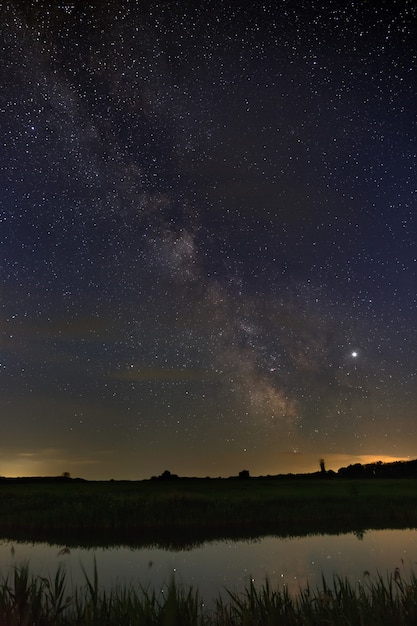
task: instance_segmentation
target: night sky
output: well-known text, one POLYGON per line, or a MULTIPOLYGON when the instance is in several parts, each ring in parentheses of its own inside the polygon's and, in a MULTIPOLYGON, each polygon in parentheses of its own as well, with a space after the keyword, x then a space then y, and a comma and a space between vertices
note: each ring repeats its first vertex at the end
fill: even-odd
POLYGON ((247 468, 252 475, 316 471, 323 456, 328 470, 352 463, 417 457, 416 190, 416 13, 413 1, 270 0, 265 2, 165 1, 5 1, 1 3, 0 104, 0 306, 0 476, 70 474, 93 479, 143 479, 166 471, 189 476, 229 476, 247 468))

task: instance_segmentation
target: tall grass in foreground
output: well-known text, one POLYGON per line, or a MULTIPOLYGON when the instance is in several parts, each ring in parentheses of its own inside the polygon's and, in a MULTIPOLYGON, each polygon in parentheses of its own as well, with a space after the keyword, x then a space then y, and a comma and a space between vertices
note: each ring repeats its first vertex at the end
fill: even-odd
POLYGON ((158 592, 146 588, 120 587, 108 592, 99 588, 96 566, 92 578, 84 571, 85 585, 75 588, 68 596, 65 570, 59 568, 54 577, 43 577, 30 574, 28 564, 23 564, 0 581, 0 626, 282 626, 314 626, 331 625, 377 626, 382 625, 397 626, 417 624, 417 577, 413 574, 406 578, 397 570, 385 578, 378 576, 376 580, 353 584, 346 578, 335 577, 330 586, 323 577, 321 587, 315 590, 308 587, 293 598, 285 587, 272 589, 267 580, 259 589, 251 582, 242 594, 228 592, 227 600, 219 597, 213 609, 206 608, 197 590, 176 585, 174 580, 158 592))

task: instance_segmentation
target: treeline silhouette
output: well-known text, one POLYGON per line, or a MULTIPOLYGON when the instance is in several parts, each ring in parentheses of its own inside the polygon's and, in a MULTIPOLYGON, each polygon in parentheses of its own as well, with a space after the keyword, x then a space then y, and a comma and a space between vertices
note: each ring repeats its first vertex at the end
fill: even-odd
MULTIPOLYGON (((417 478, 417 459, 413 460, 405 461, 386 462, 378 461, 373 463, 365 464, 356 463, 346 467, 342 467, 336 472, 332 470, 325 470, 324 459, 320 463, 320 471, 310 473, 284 474, 260 476, 252 477, 247 469, 240 471, 238 475, 228 477, 222 480, 233 480, 238 479, 242 480, 271 479, 295 479, 300 478, 304 479, 309 478, 315 479, 320 478, 400 478, 417 478)), ((193 477, 182 477, 167 470, 165 470, 160 476, 152 476, 151 480, 167 481, 189 479, 193 477)), ((205 478, 210 480, 210 476, 205 478)))
MULTIPOLYGON (((214 478, 208 476, 204 478, 198 477, 180 476, 167 470, 160 475, 150 477, 151 481, 201 480, 247 480, 272 479, 276 480, 318 479, 336 479, 342 478, 356 479, 391 478, 395 479, 404 478, 417 478, 417 459, 408 461, 378 462, 366 464, 357 463, 342 467, 336 472, 332 470, 325 470, 323 460, 320 464, 320 471, 309 473, 296 473, 259 476, 251 476, 249 470, 245 469, 235 475, 224 478, 220 477, 214 478)), ((37 483, 44 483, 61 484, 77 482, 98 482, 80 478, 72 478, 68 472, 64 472, 61 476, 46 476, 6 477, 0 476, 0 482, 37 483)), ((111 479, 107 482, 138 482, 136 481, 111 479)))
POLYGON ((417 458, 416 460, 404 461, 399 461, 384 463, 382 461, 366 464, 357 463, 349 466, 340 468, 337 473, 337 476, 349 478, 417 478, 417 458))

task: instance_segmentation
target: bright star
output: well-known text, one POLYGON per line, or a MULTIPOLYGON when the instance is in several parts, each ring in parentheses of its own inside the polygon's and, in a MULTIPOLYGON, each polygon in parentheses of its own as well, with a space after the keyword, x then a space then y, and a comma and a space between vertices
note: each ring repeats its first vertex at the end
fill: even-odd
POLYGON ((354 359, 355 358, 358 356, 358 352, 354 351, 352 351, 351 355, 354 359))

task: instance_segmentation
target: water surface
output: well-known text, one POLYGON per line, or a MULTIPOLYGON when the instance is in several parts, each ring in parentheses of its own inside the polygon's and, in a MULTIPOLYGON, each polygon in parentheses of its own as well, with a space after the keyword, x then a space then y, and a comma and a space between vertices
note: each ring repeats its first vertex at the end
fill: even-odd
POLYGON ((149 586, 157 590, 162 588, 174 575, 176 582, 199 588, 202 598, 209 603, 226 588, 232 591, 242 591, 251 579, 260 586, 267 577, 273 585, 287 586, 291 593, 295 593, 309 583, 311 587, 321 586, 322 573, 330 583, 333 575, 348 576, 352 582, 366 580, 370 576, 392 574, 397 567, 405 574, 417 570, 417 529, 402 530, 373 530, 363 534, 319 535, 290 538, 267 536, 254 541, 221 541, 209 542, 189 550, 166 550, 159 548, 134 548, 124 547, 87 549, 83 548, 71 548, 68 553, 63 546, 40 543, 33 544, 14 542, 5 539, 0 541, 0 568, 2 576, 6 575, 16 566, 28 561, 32 572, 45 576, 54 574, 59 564, 63 564, 68 574, 69 584, 80 586, 86 584, 82 572, 83 566, 91 576, 96 559, 100 587, 108 589, 120 585, 149 586))

